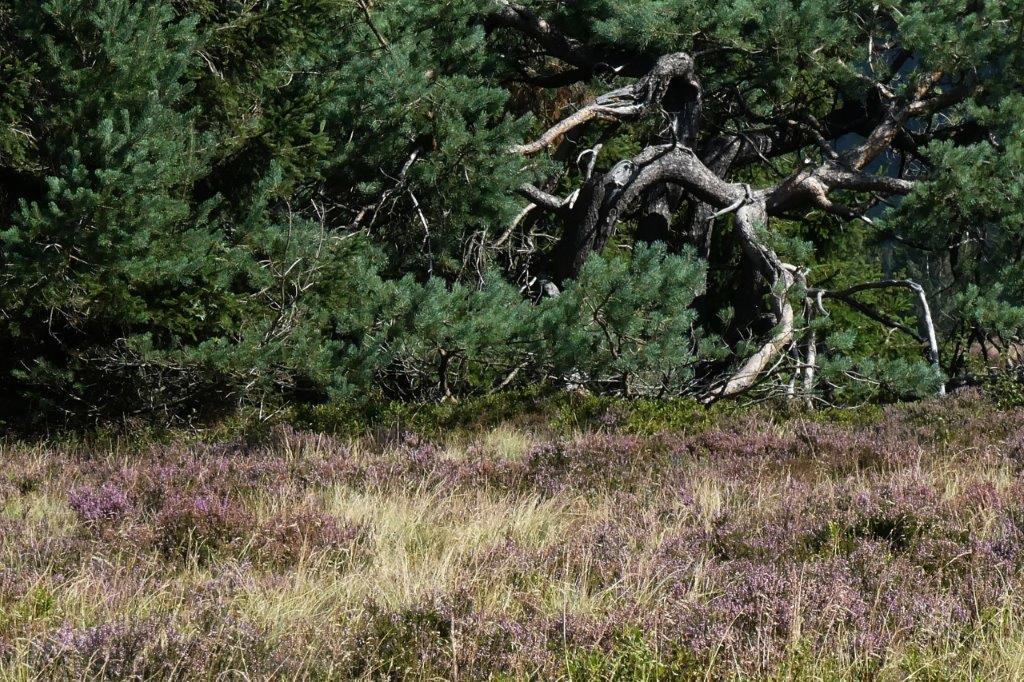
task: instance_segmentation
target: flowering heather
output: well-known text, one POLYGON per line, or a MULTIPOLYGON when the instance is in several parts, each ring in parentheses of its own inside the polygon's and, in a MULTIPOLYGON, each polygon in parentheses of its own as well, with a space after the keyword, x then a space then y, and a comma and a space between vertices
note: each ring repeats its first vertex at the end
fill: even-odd
POLYGON ((90 485, 80 487, 72 491, 69 496, 69 505, 77 514, 82 521, 89 523, 98 523, 106 521, 115 521, 124 517, 129 509, 130 505, 127 493, 117 485, 107 482, 98 488, 90 485))
POLYGON ((154 520, 158 547, 166 554, 208 553, 222 546, 238 541, 252 524, 252 519, 245 508, 231 500, 206 494, 202 495, 187 494, 183 496, 168 498, 154 520))
POLYGON ((0 485, 0 679, 404 678, 623 679, 729 678, 850 679, 907 677, 1012 679, 1024 677, 1024 434, 1024 413, 998 410, 977 395, 960 394, 943 401, 893 408, 856 426, 807 415, 785 416, 758 409, 704 429, 639 436, 616 433, 605 419, 595 432, 567 433, 540 423, 429 441, 416 435, 347 441, 281 427, 261 442, 179 442, 113 447, 5 445, 0 485))

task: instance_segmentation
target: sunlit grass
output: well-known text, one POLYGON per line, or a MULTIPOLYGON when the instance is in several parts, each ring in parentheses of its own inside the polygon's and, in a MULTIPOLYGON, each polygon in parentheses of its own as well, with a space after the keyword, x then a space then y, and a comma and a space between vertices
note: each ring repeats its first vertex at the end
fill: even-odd
POLYGON ((1021 604, 1024 501, 1019 464, 1020 413, 999 413, 969 402, 952 406, 963 430, 960 447, 931 435, 918 412, 910 422, 895 411, 882 426, 860 430, 752 417, 732 430, 636 439, 596 433, 558 436, 513 424, 432 444, 417 438, 342 442, 323 435, 279 431, 264 444, 219 449, 193 442, 150 447, 127 443, 101 448, 0 444, 6 467, 0 479, 0 679, 87 678, 134 670, 155 679, 232 677, 485 677, 490 676, 642 679, 752 677, 772 679, 1014 679, 1024 677, 1024 631, 1021 604), (107 503, 110 495, 123 495, 129 505, 107 503))

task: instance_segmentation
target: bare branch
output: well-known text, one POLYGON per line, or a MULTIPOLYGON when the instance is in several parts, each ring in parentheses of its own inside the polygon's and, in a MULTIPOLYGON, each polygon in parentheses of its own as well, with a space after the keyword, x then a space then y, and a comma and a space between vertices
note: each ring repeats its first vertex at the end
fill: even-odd
MULTIPOLYGON (((511 149, 512 153, 528 156, 535 154, 556 143, 559 139, 578 127, 594 119, 607 120, 620 120, 638 115, 643 111, 643 107, 637 104, 609 105, 600 103, 606 98, 599 98, 597 101, 580 109, 574 114, 562 120, 548 130, 535 141, 524 145, 515 146, 511 149)), ((619 90, 604 97, 621 95, 623 91, 619 90)))
POLYGON ((542 190, 531 184, 527 183, 520 186, 518 190, 519 194, 537 206, 558 214, 564 214, 567 210, 569 200, 560 198, 542 190))
MULTIPOLYGON (((834 298, 847 303, 872 317, 919 339, 927 345, 927 358, 938 373, 941 371, 939 349, 936 331, 928 299, 924 288, 914 280, 883 280, 859 284, 840 291, 810 290, 807 294, 819 297, 834 298), (860 292, 886 288, 902 288, 912 291, 917 299, 920 319, 926 335, 923 339, 903 325, 852 299, 853 295, 860 292)), ((939 395, 945 395, 945 384, 940 386, 939 395)))
POLYGON ((494 0, 494 10, 488 18, 492 25, 511 28, 535 40, 546 53, 575 67, 589 69, 593 67, 596 60, 587 48, 577 40, 568 37, 556 29, 548 22, 531 11, 509 0, 494 0))
POLYGON ((740 368, 721 388, 715 390, 703 400, 708 403, 740 394, 751 388, 770 366, 774 360, 790 346, 794 338, 794 311, 789 299, 789 292, 795 282, 793 273, 782 264, 775 253, 760 240, 758 232, 768 218, 762 197, 757 197, 754 203, 745 204, 736 212, 736 232, 748 257, 757 264, 772 286, 775 306, 779 321, 773 336, 755 353, 740 368))
POLYGON ((385 38, 374 22, 370 9, 370 3, 366 0, 357 0, 357 5, 362 11, 367 24, 381 48, 386 51, 391 49, 385 38))
POLYGON ((511 148, 511 152, 529 156, 537 153, 554 144, 561 138, 574 129, 596 119, 601 120, 620 121, 639 117, 645 114, 665 97, 673 80, 683 78, 690 88, 693 103, 691 116, 699 115, 700 87, 695 77, 693 60, 687 53, 671 53, 658 59, 648 73, 634 84, 605 93, 570 116, 558 122, 533 142, 511 148))

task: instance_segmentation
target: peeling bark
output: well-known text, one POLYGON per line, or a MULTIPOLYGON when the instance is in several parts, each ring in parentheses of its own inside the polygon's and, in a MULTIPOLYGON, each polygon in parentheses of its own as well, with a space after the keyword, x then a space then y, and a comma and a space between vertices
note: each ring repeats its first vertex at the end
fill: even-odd
POLYGON ((817 357, 817 335, 816 331, 812 329, 809 333, 805 361, 803 384, 803 388, 806 404, 808 408, 813 408, 814 404, 813 396, 815 388, 817 357))

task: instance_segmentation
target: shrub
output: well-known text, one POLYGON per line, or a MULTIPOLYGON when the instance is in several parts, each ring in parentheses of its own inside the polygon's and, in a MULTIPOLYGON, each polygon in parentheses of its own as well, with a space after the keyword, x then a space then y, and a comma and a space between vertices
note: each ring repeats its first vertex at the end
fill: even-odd
POLYGON ((192 495, 184 494, 166 500, 154 523, 156 531, 156 541, 159 548, 165 555, 183 557, 192 556, 205 561, 218 549, 243 537, 251 527, 251 518, 247 511, 236 502, 223 498, 202 494, 192 495))
POLYGON ((98 488, 94 486, 87 485, 76 488, 69 494, 69 504, 81 520, 87 523, 94 524, 118 521, 124 518, 131 508, 128 494, 119 486, 108 481, 98 488))
POLYGON ((148 679, 173 675, 189 652, 188 641, 172 629, 163 627, 151 621, 127 621, 106 623, 77 629, 65 623, 42 648, 39 665, 53 675, 77 679, 113 680, 128 679, 148 679))
POLYGON ((545 342, 545 353, 552 372, 566 383, 599 392, 647 396, 677 395, 692 388, 695 362, 709 351, 707 340, 692 327, 697 316, 689 306, 705 288, 705 266, 690 250, 678 255, 668 254, 663 244, 637 244, 631 258, 606 258, 595 254, 588 259, 577 280, 569 283, 560 297, 545 301, 539 316, 545 342))
POLYGON ((1009 409, 1017 407, 1024 407, 1024 368, 1015 370, 1006 370, 990 374, 986 379, 984 383, 985 392, 996 405, 1003 409, 1009 409))
POLYGON ((334 559, 351 555, 355 547, 366 539, 368 530, 364 525, 355 523, 343 523, 334 517, 307 511, 295 511, 269 520, 256 530, 250 553, 256 561, 280 567, 296 565, 309 552, 329 552, 334 559))

